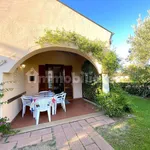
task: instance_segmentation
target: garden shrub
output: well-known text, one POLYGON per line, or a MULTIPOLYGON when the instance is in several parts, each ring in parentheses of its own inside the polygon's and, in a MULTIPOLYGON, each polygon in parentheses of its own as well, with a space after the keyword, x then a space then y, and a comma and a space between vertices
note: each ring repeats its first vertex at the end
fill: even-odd
POLYGON ((111 88, 111 92, 107 94, 106 94, 102 92, 98 94, 97 93, 97 97, 96 99, 97 103, 100 107, 100 108, 104 110, 105 114, 106 114, 111 117, 119 117, 123 115, 123 114, 127 112, 131 112, 132 110, 132 108, 125 96, 125 95, 124 91, 120 88, 116 86, 112 86, 111 88))
POLYGON ((83 97, 91 101, 95 102, 96 100, 96 96, 99 90, 100 92, 101 90, 101 83, 97 82, 94 84, 87 84, 83 83, 82 87, 83 91, 83 97))
POLYGON ((119 84, 121 88, 122 86, 122 89, 130 94, 131 94, 143 97, 150 97, 150 83, 141 84, 137 83, 118 83, 118 86, 119 84))
POLYGON ((4 118, 0 118, 0 133, 7 134, 15 134, 16 132, 17 131, 13 131, 11 128, 11 125, 8 121, 10 120, 6 117, 4 118))
POLYGON ((99 76, 95 68, 89 61, 85 61, 82 67, 82 73, 83 71, 82 78, 83 83, 82 85, 83 97, 91 101, 95 101, 97 92, 100 90, 101 90, 102 85, 101 80, 101 76, 99 76))

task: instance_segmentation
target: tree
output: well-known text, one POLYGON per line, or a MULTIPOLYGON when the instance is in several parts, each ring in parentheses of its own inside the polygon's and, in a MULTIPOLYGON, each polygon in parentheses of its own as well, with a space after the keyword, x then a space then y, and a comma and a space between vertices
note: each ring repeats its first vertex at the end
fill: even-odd
POLYGON ((139 84, 145 84, 145 85, 149 83, 150 83, 150 65, 144 66, 146 67, 141 67, 133 65, 129 65, 126 69, 125 67, 125 74, 128 74, 130 77, 131 81, 139 84))
POLYGON ((144 66, 150 63, 150 10, 148 11, 148 15, 143 21, 139 15, 139 17, 137 25, 134 26, 134 35, 129 37, 128 42, 131 46, 129 60, 135 63, 139 66, 144 66))
POLYGON ((143 97, 147 97, 150 96, 150 65, 148 65, 144 67, 137 66, 133 65, 131 65, 126 68, 125 69, 125 73, 129 75, 130 78, 133 83, 130 83, 126 90, 127 91, 132 94, 135 94, 143 97))

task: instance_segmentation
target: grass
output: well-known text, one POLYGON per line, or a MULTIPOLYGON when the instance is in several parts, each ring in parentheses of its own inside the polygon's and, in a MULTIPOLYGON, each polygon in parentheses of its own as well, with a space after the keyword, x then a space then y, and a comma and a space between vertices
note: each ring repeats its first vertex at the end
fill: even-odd
POLYGON ((122 119, 121 119, 116 123, 112 125, 105 126, 96 128, 97 131, 113 146, 115 150, 149 150, 150 148, 150 100, 141 98, 135 96, 127 95, 127 97, 133 106, 134 112, 130 117, 126 117, 122 119))

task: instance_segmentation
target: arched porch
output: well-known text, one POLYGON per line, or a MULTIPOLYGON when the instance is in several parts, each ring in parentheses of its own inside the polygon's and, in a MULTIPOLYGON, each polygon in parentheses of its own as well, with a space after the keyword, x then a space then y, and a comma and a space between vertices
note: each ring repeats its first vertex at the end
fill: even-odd
MULTIPOLYGON (((9 81, 13 80, 18 82, 4 85, 4 88, 9 88, 14 87, 13 91, 9 91, 8 93, 4 95, 3 100, 4 101, 10 100, 13 96, 13 98, 17 95, 21 94, 25 92, 29 95, 37 94, 38 93, 40 88, 38 82, 33 82, 32 80, 30 83, 27 77, 28 70, 29 72, 32 67, 39 75, 39 65, 55 65, 72 66, 72 82, 72 94, 72 98, 82 98, 82 82, 80 72, 81 74, 81 69, 82 65, 85 60, 89 60, 94 66, 99 74, 101 74, 102 66, 93 58, 91 54, 86 54, 82 52, 77 50, 76 48, 63 46, 51 46, 40 49, 37 49, 31 50, 26 54, 24 54, 22 58, 19 58, 16 62, 16 60, 12 63, 7 62, 9 67, 7 67, 5 72, 3 75, 3 81, 9 81), (76 83, 76 78, 81 79, 77 82, 76 83), (25 64, 25 68, 22 67, 22 64, 25 64)), ((8 105, 3 105, 2 109, 2 117, 7 116, 12 121, 20 111, 22 107, 21 103, 20 98, 16 97, 18 98, 12 100, 8 105)), ((108 83, 106 78, 103 83, 106 89, 108 90, 108 83)))

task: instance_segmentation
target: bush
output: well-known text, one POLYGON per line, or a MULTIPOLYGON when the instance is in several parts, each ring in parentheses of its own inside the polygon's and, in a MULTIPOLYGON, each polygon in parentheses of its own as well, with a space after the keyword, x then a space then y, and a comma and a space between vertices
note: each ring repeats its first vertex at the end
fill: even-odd
POLYGON ((16 132, 11 129, 11 126, 9 122, 8 124, 9 119, 6 117, 4 118, 0 118, 0 133, 7 134, 15 134, 16 132))
POLYGON ((97 99, 96 97, 97 104, 106 112, 104 113, 111 117, 119 117, 123 115, 123 114, 127 112, 131 112, 132 110, 131 106, 127 100, 125 96, 125 93, 118 87, 113 87, 115 86, 111 87, 111 92, 108 94, 106 94, 102 92, 98 94, 97 95, 97 99))
POLYGON ((82 78, 83 83, 82 85, 83 91, 82 89, 83 93, 83 97, 91 101, 95 101, 97 92, 100 90, 101 90, 102 85, 101 80, 101 76, 98 75, 97 71, 93 65, 88 61, 85 61, 82 67, 82 73, 83 71, 82 78))
POLYGON ((96 96, 99 91, 101 91, 101 83, 97 83, 93 84, 84 84, 82 85, 83 91, 83 97, 91 101, 95 102, 96 100, 96 96))
POLYGON ((131 94, 143 97, 150 97, 150 83, 141 84, 137 83, 118 83, 122 88, 122 89, 130 94, 131 94))

